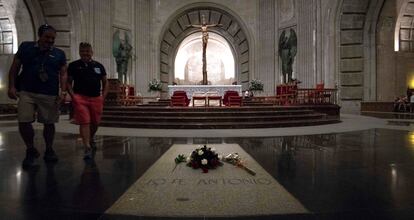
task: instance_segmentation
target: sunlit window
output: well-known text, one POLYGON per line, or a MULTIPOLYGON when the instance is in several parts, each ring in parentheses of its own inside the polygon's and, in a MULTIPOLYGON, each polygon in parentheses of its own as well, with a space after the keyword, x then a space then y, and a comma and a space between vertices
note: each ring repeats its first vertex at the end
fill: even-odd
MULTIPOLYGON (((206 53, 207 73, 207 79, 210 85, 228 85, 235 81, 235 63, 233 54, 229 44, 224 38, 217 34, 209 32, 209 36, 206 53)), ((203 78, 202 73, 203 66, 202 59, 202 36, 200 32, 191 35, 184 39, 181 43, 178 50, 175 61, 175 65, 174 80, 177 84, 188 85, 200 84, 203 78)))

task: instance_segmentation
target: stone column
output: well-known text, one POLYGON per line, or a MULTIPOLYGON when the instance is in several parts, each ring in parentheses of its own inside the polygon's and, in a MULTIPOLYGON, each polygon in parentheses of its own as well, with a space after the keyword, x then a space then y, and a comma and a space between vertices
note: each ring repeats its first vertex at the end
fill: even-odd
POLYGON ((297 3, 298 19, 297 26, 298 46, 298 50, 296 58, 296 68, 295 77, 302 81, 301 87, 314 87, 316 82, 316 15, 315 0, 298 0, 297 3))
MULTIPOLYGON (((111 46, 112 41, 111 28, 112 24, 111 19, 111 0, 93 0, 93 7, 91 8, 94 12, 92 29, 94 30, 92 37, 94 44, 94 56, 96 60, 97 60, 105 66, 106 70, 111 70, 112 65, 111 61, 112 57, 112 44, 111 46)), ((112 78, 116 77, 115 74, 108 71, 108 78, 112 78)))
POLYGON ((275 60, 278 58, 274 56, 276 55, 275 47, 275 40, 276 42, 275 32, 276 32, 274 24, 275 20, 275 0, 259 0, 259 19, 258 26, 259 24, 258 43, 258 56, 256 61, 257 69, 256 78, 261 80, 264 84, 264 93, 269 95, 273 95, 275 91, 275 85, 276 81, 275 76, 275 60))
POLYGON ((147 0, 136 0, 135 3, 135 28, 136 43, 134 47, 135 48, 136 62, 136 68, 134 72, 136 78, 135 85, 136 89, 144 95, 147 91, 148 87, 148 83, 151 79, 152 74, 151 71, 151 52, 150 37, 149 32, 150 34, 150 2, 147 0))

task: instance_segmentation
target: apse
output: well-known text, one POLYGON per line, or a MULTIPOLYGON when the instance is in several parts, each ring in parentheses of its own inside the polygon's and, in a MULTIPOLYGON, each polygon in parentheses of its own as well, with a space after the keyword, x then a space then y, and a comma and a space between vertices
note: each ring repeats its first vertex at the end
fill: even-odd
MULTIPOLYGON (((202 36, 201 31, 188 36, 181 43, 176 54, 174 69, 174 83, 181 85, 192 85, 201 84, 203 78, 202 71, 203 66, 202 59, 202 36)), ((235 59, 233 55, 231 47, 225 39, 219 35, 211 32, 209 32, 209 36, 206 53, 207 75, 208 84, 215 85, 231 85, 235 80, 235 59)))

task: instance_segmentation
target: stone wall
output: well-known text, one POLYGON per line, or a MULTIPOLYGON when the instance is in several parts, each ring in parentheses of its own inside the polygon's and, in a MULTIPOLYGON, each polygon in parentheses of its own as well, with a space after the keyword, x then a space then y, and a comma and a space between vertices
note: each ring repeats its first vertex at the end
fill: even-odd
POLYGON ((260 79, 264 84, 264 95, 273 95, 275 88, 275 84, 279 78, 276 74, 275 66, 277 66, 275 62, 277 59, 277 41, 275 25, 277 19, 275 7, 275 1, 271 0, 259 0, 258 28, 259 30, 257 38, 258 38, 257 55, 256 63, 257 65, 257 71, 254 75, 254 78, 260 79))
POLYGON ((9 68, 13 60, 14 55, 0 55, 0 104, 9 103, 14 103, 16 102, 8 98, 7 94, 8 84, 8 74, 9 68))
MULTIPOLYGON (((15 101, 9 99, 7 95, 8 81, 8 72, 14 57, 13 53, 16 52, 19 44, 24 41, 30 41, 34 39, 34 31, 33 26, 29 12, 27 7, 23 0, 2 0, 0 9, 0 19, 2 19, 2 25, 7 20, 11 27, 13 38, 12 40, 13 42, 12 54, 0 54, 0 104, 9 103, 15 103, 15 101)), ((2 30, 4 31, 4 27, 2 30)))
POLYGON ((414 80, 414 64, 412 61, 414 57, 414 51, 408 42, 413 39, 409 37, 411 34, 412 17, 409 15, 414 15, 411 9, 414 7, 414 4, 406 1, 398 1, 386 0, 380 16, 377 28, 377 43, 376 47, 377 53, 377 101, 393 101, 396 96, 401 96, 406 95, 406 91, 407 87, 414 87, 412 83, 414 80), (394 33, 397 33, 400 38, 396 38, 394 33), (400 44, 395 45, 396 41, 400 44), (397 13, 401 11, 401 15, 397 13))
POLYGON ((376 29, 377 29, 378 18, 385 0, 343 0, 338 13, 338 43, 339 47, 338 58, 338 71, 339 75, 338 80, 340 92, 339 95, 341 101, 342 109, 348 112, 358 112, 360 108, 360 101, 365 101, 376 100, 377 86, 377 73, 376 58, 377 52, 375 47, 377 39, 376 29))
POLYGON ((359 107, 359 102, 363 100, 364 92, 363 90, 364 86, 364 58, 366 59, 364 51, 364 32, 365 22, 369 5, 369 0, 355 1, 357 0, 344 0, 341 7, 339 21, 339 43, 340 47, 338 68, 339 70, 339 83, 341 104, 349 111, 356 111, 359 107))
MULTIPOLYGON (((412 67, 409 61, 412 57, 412 53, 392 53, 392 24, 397 16, 398 7, 402 6, 408 1, 378 0, 238 0, 120 0, 38 0, 36 1, 26 1, 31 14, 20 13, 16 18, 16 29, 20 39, 31 40, 35 39, 34 28, 46 21, 59 29, 56 45, 64 49, 70 60, 78 59, 77 46, 80 41, 89 41, 94 45, 95 59, 104 64, 111 78, 116 77, 116 66, 112 53, 112 36, 115 29, 121 29, 130 32, 134 50, 134 58, 130 63, 130 82, 136 85, 137 91, 147 95, 147 82, 153 78, 160 78, 161 67, 161 56, 160 51, 163 34, 173 18, 188 8, 207 5, 227 11, 239 22, 249 42, 248 69, 248 76, 243 76, 243 83, 256 77, 265 83, 265 95, 273 95, 276 84, 280 83, 280 69, 278 53, 278 42, 280 34, 284 29, 294 28, 298 36, 298 51, 294 67, 295 77, 302 81, 301 87, 314 87, 316 83, 324 82, 326 86, 332 88, 338 83, 341 103, 345 108, 356 109, 361 100, 387 100, 391 97, 404 91, 409 77, 408 72, 412 67), (377 22, 379 10, 383 10, 380 20, 377 22), (24 34, 24 29, 30 29, 29 34, 24 34), (31 22, 22 22, 30 17, 31 22), (378 33, 378 47, 375 47, 378 33), (383 80, 391 83, 382 84, 383 80), (383 9, 382 3, 386 2, 383 9)), ((18 2, 23 0, 12 0, 18 2)))
POLYGON ((394 36, 387 36, 388 32, 385 31, 381 32, 382 36, 381 43, 378 47, 378 51, 382 52, 384 55, 382 60, 377 60, 383 65, 391 66, 388 70, 392 69, 392 71, 379 71, 380 76, 392 82, 391 85, 387 85, 389 90, 381 89, 382 96, 378 98, 385 98, 389 99, 398 96, 405 95, 406 87, 414 88, 414 66, 412 61, 414 57, 414 35, 412 34, 413 30, 414 14, 414 2, 410 0, 398 0, 394 8, 384 8, 387 12, 383 17, 387 20, 387 15, 392 14, 396 23, 393 30, 394 36), (392 45, 395 52, 391 50, 391 48, 384 46, 386 44, 392 45), (389 51, 384 51, 383 47, 389 48, 389 51), (389 56, 389 60, 384 58, 389 56), (388 94, 383 94, 389 91, 388 94), (394 15, 392 12, 394 10, 394 15))
POLYGON ((398 81, 398 75, 396 72, 397 63, 399 63, 396 52, 394 50, 394 37, 395 23, 397 18, 396 7, 396 2, 387 0, 384 5, 383 9, 380 15, 379 21, 377 27, 377 45, 376 43, 377 52, 377 101, 393 101, 396 94, 403 95, 405 92, 405 82, 401 85, 397 86, 398 81), (397 90, 398 87, 401 87, 399 92, 397 90))
MULTIPOLYGON (((229 14, 225 16, 229 26, 224 28, 222 34, 228 34, 228 39, 235 39, 229 43, 234 45, 235 53, 243 52, 248 49, 247 57, 240 57, 238 67, 240 75, 238 75, 239 81, 246 89, 248 81, 255 76, 255 72, 257 57, 257 51, 256 44, 258 43, 256 35, 259 33, 257 21, 258 5, 263 1, 249 1, 215 0, 211 1, 187 0, 178 0, 174 1, 162 0, 160 1, 150 1, 150 44, 151 48, 150 55, 152 63, 151 64, 152 68, 149 74, 154 78, 160 78, 164 83, 172 80, 171 72, 173 67, 170 59, 174 52, 176 46, 176 41, 180 39, 181 33, 178 37, 174 35, 175 29, 174 24, 177 16, 191 9, 206 8, 222 10, 229 14), (231 31, 235 28, 241 30, 243 40, 231 31), (170 43, 167 48, 165 42, 170 43), (245 43, 243 39, 247 39, 245 43)), ((196 12, 197 10, 193 13, 204 13, 202 12, 196 12)), ((192 15, 188 15, 191 20, 192 15)), ((184 30, 179 30, 179 34, 184 30)))

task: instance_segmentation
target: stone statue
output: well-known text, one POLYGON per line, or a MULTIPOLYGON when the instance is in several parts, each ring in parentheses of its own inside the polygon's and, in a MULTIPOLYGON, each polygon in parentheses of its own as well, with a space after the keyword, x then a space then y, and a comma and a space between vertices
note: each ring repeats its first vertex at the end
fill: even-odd
POLYGON ((287 83, 292 81, 292 74, 293 70, 292 66, 297 52, 297 37, 295 32, 291 27, 288 33, 284 29, 279 39, 279 55, 282 61, 282 67, 283 83, 287 83))
POLYGON ((124 31, 123 33, 123 37, 122 38, 120 30, 118 30, 114 33, 113 38, 113 55, 115 59, 117 66, 118 79, 119 79, 122 84, 126 84, 127 82, 127 76, 129 59, 132 57, 132 47, 130 43, 130 39, 128 34, 124 31))
POLYGON ((203 47, 202 55, 203 69, 202 71, 203 75, 203 79, 202 83, 203 85, 207 85, 208 84, 207 75, 207 69, 206 52, 209 35, 208 34, 207 28, 210 27, 219 26, 222 24, 206 24, 205 17, 206 16, 202 15, 202 21, 201 25, 187 25, 191 27, 201 28, 202 36, 202 49, 203 47))

